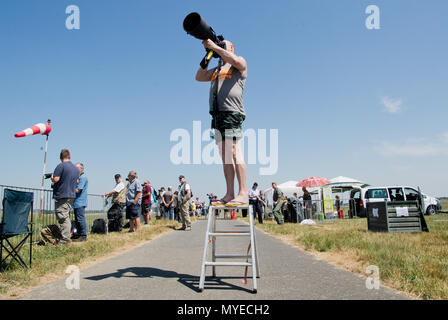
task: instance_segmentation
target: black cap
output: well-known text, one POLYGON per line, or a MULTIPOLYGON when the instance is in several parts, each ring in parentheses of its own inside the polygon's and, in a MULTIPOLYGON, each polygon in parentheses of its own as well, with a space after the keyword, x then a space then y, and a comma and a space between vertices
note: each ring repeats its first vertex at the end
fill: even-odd
POLYGON ((120 178, 122 176, 119 174, 115 174, 114 178, 115 176, 115 180, 116 179, 120 178))
POLYGON ((179 179, 185 178, 185 176, 181 175, 180 174, 179 179))

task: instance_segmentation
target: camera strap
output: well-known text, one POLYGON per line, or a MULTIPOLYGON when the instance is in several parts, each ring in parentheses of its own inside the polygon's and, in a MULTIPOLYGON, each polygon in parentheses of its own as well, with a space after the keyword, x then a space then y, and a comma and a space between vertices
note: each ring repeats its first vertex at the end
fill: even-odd
POLYGON ((222 65, 222 61, 220 58, 218 63, 217 70, 217 74, 215 80, 214 96, 213 113, 216 114, 218 110, 218 94, 219 80, 219 76, 221 69, 222 65))
POLYGON ((213 106, 211 114, 212 116, 212 121, 211 128, 214 129, 216 128, 215 118, 218 112, 218 96, 219 78, 219 74, 221 70, 222 65, 222 61, 220 58, 219 60, 216 72, 216 76, 214 80, 214 84, 213 101, 213 106))

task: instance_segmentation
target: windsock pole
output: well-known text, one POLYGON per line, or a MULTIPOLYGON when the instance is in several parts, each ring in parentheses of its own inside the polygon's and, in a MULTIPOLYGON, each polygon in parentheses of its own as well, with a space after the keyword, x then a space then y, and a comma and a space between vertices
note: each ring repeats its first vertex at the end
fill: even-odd
MULTIPOLYGON (((44 184, 46 168, 46 162, 48 145, 49 133, 46 136, 45 150, 44 159, 43 169, 42 178, 41 194, 40 201, 40 216, 42 216, 43 212, 43 202, 44 184)), ((48 122, 48 125, 50 125, 51 121, 50 119, 46 122, 48 122)))

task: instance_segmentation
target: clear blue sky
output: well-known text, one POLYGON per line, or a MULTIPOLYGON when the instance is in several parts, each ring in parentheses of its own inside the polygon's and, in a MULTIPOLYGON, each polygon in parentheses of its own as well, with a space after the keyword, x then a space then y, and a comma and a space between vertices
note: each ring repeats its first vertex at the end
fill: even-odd
POLYGON ((208 112, 208 84, 194 81, 194 76, 204 51, 200 41, 189 36, 182 30, 182 20, 191 11, 198 11, 215 30, 234 42, 237 53, 248 61, 248 75, 245 93, 246 128, 279 129, 279 170, 275 176, 258 176, 259 165, 248 166, 248 182, 257 181, 263 189, 273 181, 299 180, 312 176, 334 177, 341 175, 356 178, 374 185, 391 184, 420 185, 425 193, 437 196, 447 195, 448 120, 448 41, 447 22, 448 2, 444 0, 420 1, 411 0, 327 1, 310 0, 278 1, 198 1, 2 0, 0 4, 0 137, 1 157, 0 184, 39 186, 42 167, 44 137, 38 136, 16 139, 13 134, 35 123, 53 119, 53 131, 50 136, 47 172, 51 172, 58 163, 61 148, 70 148, 73 161, 84 162, 91 193, 107 192, 113 185, 113 175, 118 172, 126 175, 129 170, 136 170, 141 179, 149 179, 155 187, 176 185, 178 174, 186 174, 195 194, 204 198, 205 192, 224 193, 224 181, 221 166, 189 165, 175 166, 170 161, 170 132, 177 128, 192 129, 192 120, 202 120, 204 130, 210 123, 208 112), (381 30, 367 30, 365 9, 371 3, 381 9, 381 30), (81 30, 67 30, 65 8, 72 4, 80 6, 81 30))

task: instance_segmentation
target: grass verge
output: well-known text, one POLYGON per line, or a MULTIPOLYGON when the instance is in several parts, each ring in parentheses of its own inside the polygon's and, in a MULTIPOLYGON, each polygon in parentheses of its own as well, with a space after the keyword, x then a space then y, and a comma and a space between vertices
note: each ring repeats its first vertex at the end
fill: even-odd
POLYGON ((293 245, 297 246, 345 269, 366 276, 366 268, 370 265, 375 265, 379 267, 381 284, 398 290, 413 298, 424 299, 448 299, 448 214, 440 214, 433 216, 425 217, 430 230, 430 233, 376 233, 368 231, 366 219, 334 220, 328 223, 311 226, 292 224, 277 225, 274 221, 265 221, 263 225, 257 224, 256 226, 265 232, 280 238, 293 245))
MULTIPOLYGON (((57 246, 49 245, 43 246, 33 245, 33 264, 31 269, 23 269, 15 263, 12 264, 10 269, 0 273, 0 299, 13 299, 21 297, 35 287, 60 278, 66 276, 64 272, 69 265, 76 265, 82 269, 102 258, 103 259, 135 247, 156 237, 163 233, 170 231, 181 226, 177 222, 161 220, 157 220, 149 226, 142 227, 140 231, 135 233, 129 233, 127 228, 120 232, 113 232, 106 235, 94 234, 89 234, 87 242, 83 242, 73 243, 67 246, 57 246)), ((25 261, 29 259, 27 247, 21 250, 21 254, 25 261)), ((192 223, 196 218, 192 217, 192 223)))

